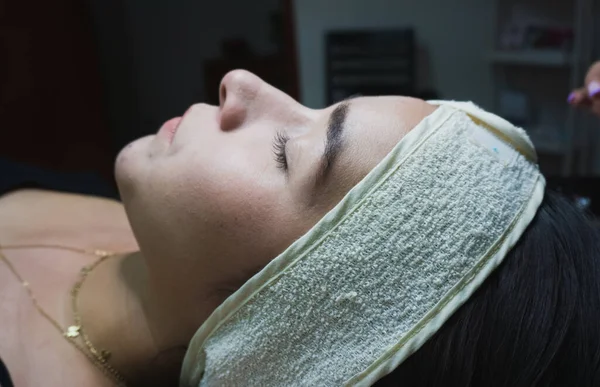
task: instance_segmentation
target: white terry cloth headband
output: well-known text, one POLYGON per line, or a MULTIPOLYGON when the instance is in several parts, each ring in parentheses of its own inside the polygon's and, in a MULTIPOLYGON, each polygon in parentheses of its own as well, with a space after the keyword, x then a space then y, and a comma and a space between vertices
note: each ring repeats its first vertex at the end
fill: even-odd
POLYGON ((180 381, 180 386, 368 386, 392 371, 423 345, 472 294, 501 262, 532 220, 543 198, 545 181, 536 164, 535 150, 523 130, 469 103, 430 101, 439 107, 401 140, 390 153, 315 226, 232 295, 208 318, 192 339, 185 358, 180 381))

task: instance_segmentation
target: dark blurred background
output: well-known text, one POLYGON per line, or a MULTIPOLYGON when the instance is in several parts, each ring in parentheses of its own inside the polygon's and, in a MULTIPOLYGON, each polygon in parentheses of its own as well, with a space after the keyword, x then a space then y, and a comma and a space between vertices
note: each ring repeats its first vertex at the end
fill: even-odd
POLYGON ((231 0, 211 1, 189 0, 0 0, 0 174, 5 176, 27 175, 30 180, 52 181, 56 189, 117 197, 111 170, 116 153, 131 140, 155 132, 165 120, 180 115, 194 102, 218 103, 218 87, 221 77, 232 68, 248 69, 310 107, 322 107, 353 94, 402 94, 428 99, 470 100, 526 128, 539 150, 541 167, 549 179, 550 185, 571 195, 581 206, 599 211, 600 119, 569 108, 565 102, 570 90, 582 83, 588 66, 600 57, 600 33, 597 22, 600 10, 596 0, 418 0, 231 0))

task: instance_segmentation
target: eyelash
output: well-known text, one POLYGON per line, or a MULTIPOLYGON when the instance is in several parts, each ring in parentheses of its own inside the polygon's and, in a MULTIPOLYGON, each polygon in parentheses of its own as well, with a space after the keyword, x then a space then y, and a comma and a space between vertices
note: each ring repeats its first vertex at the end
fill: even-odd
POLYGON ((278 132, 275 137, 273 146, 273 150, 278 167, 286 172, 288 169, 288 164, 286 154, 286 145, 289 139, 288 136, 280 132, 278 132))

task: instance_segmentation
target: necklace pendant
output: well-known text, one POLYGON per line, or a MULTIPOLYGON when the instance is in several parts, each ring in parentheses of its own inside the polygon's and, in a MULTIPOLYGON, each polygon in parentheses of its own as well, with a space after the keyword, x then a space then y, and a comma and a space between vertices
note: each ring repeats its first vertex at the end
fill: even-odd
POLYGON ((79 336, 81 327, 79 326, 69 326, 64 334, 67 338, 75 338, 79 336))

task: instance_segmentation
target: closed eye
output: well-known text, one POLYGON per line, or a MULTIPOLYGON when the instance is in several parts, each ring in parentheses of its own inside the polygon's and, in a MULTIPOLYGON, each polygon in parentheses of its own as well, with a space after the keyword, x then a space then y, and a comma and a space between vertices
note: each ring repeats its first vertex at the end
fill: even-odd
POLYGON ((283 169, 281 170, 288 171, 288 165, 286 153, 286 145, 290 137, 281 132, 278 132, 275 137, 273 145, 273 150, 275 158, 278 168, 283 169))

